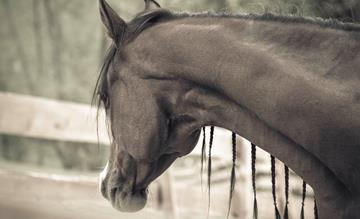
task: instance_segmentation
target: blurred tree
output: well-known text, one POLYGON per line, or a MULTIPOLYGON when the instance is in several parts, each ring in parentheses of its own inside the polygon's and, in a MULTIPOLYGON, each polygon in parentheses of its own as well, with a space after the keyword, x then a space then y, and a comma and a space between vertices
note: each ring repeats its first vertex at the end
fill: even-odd
POLYGON ((222 10, 227 8, 228 7, 227 0, 206 0, 205 4, 206 4, 210 6, 216 11, 222 10))
POLYGON ((50 40, 52 49, 51 55, 52 59, 52 64, 54 71, 54 80, 57 81, 56 85, 58 86, 57 90, 58 94, 57 99, 65 99, 65 95, 62 88, 63 84, 65 84, 64 74, 67 73, 63 69, 63 59, 62 57, 64 46, 63 34, 61 21, 59 20, 59 16, 61 12, 56 5, 57 1, 44 1, 45 14, 47 23, 47 28, 50 40))
POLYGON ((315 0, 311 1, 308 2, 312 6, 311 7, 315 14, 321 17, 326 18, 334 18, 342 21, 351 22, 359 22, 360 20, 360 1, 358 0, 315 0))
MULTIPOLYGON (((19 68, 20 72, 24 72, 28 70, 29 68, 28 60, 26 54, 24 46, 21 40, 20 34, 18 28, 19 28, 15 20, 18 16, 14 16, 13 12, 14 12, 13 8, 12 8, 9 0, 2 0, 3 9, 4 9, 7 20, 7 25, 9 33, 9 35, 13 41, 13 45, 15 49, 16 57, 13 57, 13 63, 20 63, 19 68)), ((23 87, 27 92, 31 92, 33 90, 32 83, 32 75, 30 74, 25 74, 24 76, 26 77, 25 86, 23 87)))
POLYGON ((43 75, 44 73, 43 66, 44 68, 43 60, 44 62, 43 53, 43 46, 42 33, 41 12, 41 8, 42 0, 33 0, 33 22, 35 41, 36 58, 37 62, 36 64, 37 66, 37 70, 38 74, 43 75))

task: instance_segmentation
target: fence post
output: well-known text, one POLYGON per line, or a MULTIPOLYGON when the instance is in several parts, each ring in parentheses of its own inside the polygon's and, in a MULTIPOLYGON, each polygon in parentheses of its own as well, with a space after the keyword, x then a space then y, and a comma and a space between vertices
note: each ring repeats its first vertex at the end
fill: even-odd
POLYGON ((166 171, 165 171, 161 177, 159 179, 159 188, 162 192, 161 193, 163 197, 162 198, 162 203, 160 203, 160 208, 166 212, 166 213, 170 214, 172 219, 177 219, 179 218, 178 211, 176 204, 176 193, 174 187, 172 172, 172 168, 171 167, 166 171))

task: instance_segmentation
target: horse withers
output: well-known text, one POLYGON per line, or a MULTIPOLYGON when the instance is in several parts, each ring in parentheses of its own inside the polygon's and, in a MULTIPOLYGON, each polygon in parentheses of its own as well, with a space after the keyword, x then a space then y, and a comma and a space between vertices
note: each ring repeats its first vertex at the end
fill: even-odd
POLYGON ((346 24, 325 20, 278 16, 269 14, 261 15, 191 14, 183 13, 177 14, 161 8, 158 3, 148 0, 144 10, 128 23, 124 22, 104 0, 100 0, 101 17, 112 43, 106 58, 97 84, 96 93, 107 114, 112 138, 110 156, 107 166, 102 175, 101 191, 114 207, 122 211, 132 212, 142 209, 146 203, 148 185, 168 168, 178 158, 191 152, 197 143, 202 126, 219 126, 233 131, 267 151, 285 163, 314 188, 320 218, 360 218, 360 65, 360 26, 353 24, 346 24))

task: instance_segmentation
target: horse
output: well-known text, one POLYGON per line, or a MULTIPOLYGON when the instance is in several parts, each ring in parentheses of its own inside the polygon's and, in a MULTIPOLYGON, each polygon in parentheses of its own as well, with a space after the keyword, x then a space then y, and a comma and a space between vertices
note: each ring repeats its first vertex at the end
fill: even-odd
POLYGON ((228 14, 172 12, 162 8, 153 0, 145 0, 145 9, 126 23, 105 0, 99 0, 101 19, 112 43, 107 54, 97 82, 95 94, 98 98, 98 104, 104 107, 108 120, 111 139, 110 157, 101 177, 100 185, 103 196, 110 201, 114 208, 126 212, 140 211, 146 204, 148 186, 178 158, 190 153, 198 141, 202 127, 215 126, 230 130, 265 150, 291 168, 313 188, 317 201, 318 217, 322 219, 333 218, 341 219, 360 218, 360 29, 359 25, 315 18, 288 17, 269 14, 259 15, 234 15, 228 14))

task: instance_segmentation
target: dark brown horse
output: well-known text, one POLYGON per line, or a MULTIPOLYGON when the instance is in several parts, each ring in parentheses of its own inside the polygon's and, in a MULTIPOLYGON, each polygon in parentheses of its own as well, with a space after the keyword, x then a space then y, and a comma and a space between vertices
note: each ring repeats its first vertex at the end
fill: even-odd
POLYGON ((291 168, 314 188, 320 218, 360 218, 360 26, 316 19, 280 17, 271 15, 253 16, 240 16, 201 14, 177 14, 161 8, 155 1, 146 1, 146 9, 126 24, 104 0, 100 0, 101 18, 113 43, 106 58, 96 91, 109 119, 112 139, 110 160, 102 175, 101 191, 114 207, 122 211, 137 211, 143 208, 146 202, 148 185, 171 165, 175 159, 191 152, 198 140, 202 126, 217 126, 232 130, 275 156, 291 168))

